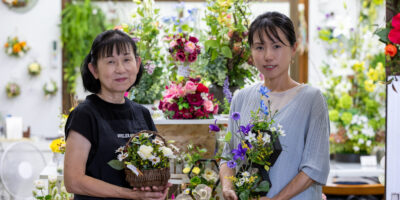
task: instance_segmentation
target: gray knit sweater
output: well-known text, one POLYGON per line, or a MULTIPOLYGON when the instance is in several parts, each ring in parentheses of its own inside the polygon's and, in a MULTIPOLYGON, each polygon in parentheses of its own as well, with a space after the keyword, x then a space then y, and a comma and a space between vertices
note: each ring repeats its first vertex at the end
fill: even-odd
MULTIPOLYGON (((322 192, 322 185, 326 183, 329 172, 329 120, 326 102, 322 94, 319 90, 308 85, 304 85, 299 91, 285 106, 281 108, 275 118, 276 126, 279 124, 283 126, 286 136, 279 137, 283 150, 275 164, 270 168, 270 176, 272 187, 267 196, 272 197, 279 193, 301 170, 316 182, 305 191, 292 198, 294 200, 320 200, 322 192)), ((231 106, 231 114, 234 112, 240 112, 241 117, 240 121, 242 125, 246 125, 250 119, 250 111, 256 111, 260 105, 260 96, 259 89, 262 84, 261 82, 240 91, 234 96, 231 106)), ((223 156, 226 158, 233 148, 237 148, 238 139, 233 136, 231 142, 224 147, 223 156)), ((232 132, 237 132, 237 127, 230 118, 228 126, 228 130, 232 132)))

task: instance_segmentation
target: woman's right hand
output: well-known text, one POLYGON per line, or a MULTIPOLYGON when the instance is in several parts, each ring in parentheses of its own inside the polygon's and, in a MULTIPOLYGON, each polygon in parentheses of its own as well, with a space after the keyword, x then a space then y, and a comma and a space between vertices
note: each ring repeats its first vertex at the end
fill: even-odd
POLYGON ((165 200, 166 196, 166 192, 160 192, 162 191, 157 192, 145 191, 135 191, 132 198, 133 199, 139 200, 137 199, 144 200, 165 200))
POLYGON ((222 190, 224 199, 227 200, 238 200, 238 198, 235 191, 231 188, 223 188, 222 190))

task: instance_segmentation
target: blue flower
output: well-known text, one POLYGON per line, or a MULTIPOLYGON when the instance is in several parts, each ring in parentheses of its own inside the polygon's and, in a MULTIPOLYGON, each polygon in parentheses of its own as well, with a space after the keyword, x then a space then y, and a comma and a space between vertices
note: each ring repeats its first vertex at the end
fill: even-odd
POLYGON ((237 164, 236 163, 234 160, 230 160, 229 162, 228 160, 227 166, 232 169, 233 168, 235 168, 237 164))
POLYGON ((268 98, 270 97, 266 94, 270 92, 270 91, 267 87, 262 85, 260 88, 259 92, 264 96, 268 98))
POLYGON ((214 124, 210 124, 209 127, 211 133, 211 131, 218 132, 220 131, 220 127, 219 129, 218 125, 216 125, 216 121, 217 121, 216 119, 214 124))
POLYGON ((265 115, 268 115, 269 114, 268 109, 268 108, 265 104, 263 100, 261 100, 260 103, 260 107, 262 111, 265 115))
POLYGON ((234 112, 231 116, 232 119, 237 121, 238 120, 240 119, 240 113, 238 112, 234 112))
POLYGON ((242 148, 242 144, 241 143, 239 144, 237 149, 234 149, 230 152, 234 154, 234 157, 233 158, 235 161, 240 158, 242 160, 246 159, 245 158, 246 153, 247 149, 248 148, 242 148))
POLYGON ((243 133, 245 135, 246 135, 250 132, 251 128, 255 125, 248 123, 250 124, 246 124, 248 125, 246 126, 241 125, 240 127, 240 130, 239 131, 243 133))

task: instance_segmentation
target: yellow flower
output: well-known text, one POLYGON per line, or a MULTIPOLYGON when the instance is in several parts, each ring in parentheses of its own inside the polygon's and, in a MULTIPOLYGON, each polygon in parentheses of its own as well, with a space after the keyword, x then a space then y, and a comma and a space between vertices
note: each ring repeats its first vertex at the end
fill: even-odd
POLYGON ((228 176, 230 177, 224 177, 227 179, 231 180, 232 182, 236 182, 237 180, 237 178, 233 176, 228 176))
POLYGON ((198 167, 194 167, 192 171, 193 173, 197 175, 198 174, 200 173, 200 168, 198 167))
POLYGON ((373 92, 375 90, 376 86, 373 82, 372 80, 368 80, 364 81, 364 86, 366 91, 371 92, 373 92))
POLYGON ((249 183, 252 183, 256 180, 257 176, 251 176, 249 179, 249 183))
POLYGON ((64 153, 65 151, 65 142, 64 138, 59 138, 54 140, 53 140, 50 145, 50 150, 51 148, 52 152, 57 153, 64 153))
POLYGON ((378 73, 375 69, 371 68, 370 68, 367 74, 367 75, 369 78, 370 79, 373 81, 377 81, 378 79, 379 74, 378 73))
POLYGON ((268 170, 270 169, 268 165, 265 165, 264 168, 266 171, 270 171, 268 170))
POLYGON ((375 70, 377 71, 379 78, 379 80, 385 80, 385 74, 386 76, 385 71, 383 64, 381 63, 383 62, 379 62, 376 67, 375 70))
POLYGON ((184 173, 186 174, 190 172, 190 168, 189 167, 185 167, 183 170, 183 174, 184 173))
POLYGON ((364 62, 357 62, 353 65, 353 69, 358 72, 362 72, 365 68, 364 66, 364 62))

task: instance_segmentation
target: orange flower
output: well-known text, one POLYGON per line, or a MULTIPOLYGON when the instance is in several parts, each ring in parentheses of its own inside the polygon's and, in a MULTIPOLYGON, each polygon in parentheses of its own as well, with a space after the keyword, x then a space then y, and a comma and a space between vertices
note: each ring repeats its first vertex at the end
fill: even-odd
POLYGON ((20 47, 19 43, 15 44, 13 46, 13 53, 19 53, 21 50, 21 45, 20 47))
POLYGON ((26 46, 26 42, 24 41, 22 42, 20 42, 20 46, 23 48, 26 46))
POLYGON ((7 43, 5 43, 4 47, 7 48, 9 47, 9 44, 7 43))
POLYGON ((385 48, 385 54, 387 55, 391 55, 389 56, 393 57, 397 54, 397 50, 396 46, 392 45, 393 44, 388 44, 385 48))

